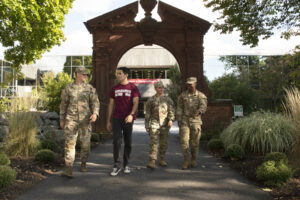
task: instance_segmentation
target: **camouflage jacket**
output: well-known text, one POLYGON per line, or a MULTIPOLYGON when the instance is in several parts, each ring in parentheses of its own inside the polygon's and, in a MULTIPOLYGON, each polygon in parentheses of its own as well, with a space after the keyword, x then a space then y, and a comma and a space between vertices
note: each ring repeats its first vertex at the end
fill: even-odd
POLYGON ((150 97, 147 102, 146 104, 145 115, 145 128, 159 128, 163 126, 167 126, 167 124, 171 119, 172 121, 175 119, 173 102, 169 97, 165 96, 164 96, 157 98, 155 94, 154 96, 150 97))
POLYGON ((188 120, 191 122, 198 122, 202 123, 201 116, 201 114, 205 113, 205 112, 207 108, 207 100, 206 96, 202 93, 200 91, 196 90, 195 94, 191 94, 187 91, 182 92, 178 99, 176 114, 177 121, 183 121, 188 120))
POLYGON ((74 120, 85 121, 89 120, 90 116, 93 114, 99 115, 100 104, 99 101, 95 88, 89 84, 83 83, 85 84, 78 85, 74 82, 66 86, 66 88, 62 91, 61 95, 60 114, 60 120, 74 120))

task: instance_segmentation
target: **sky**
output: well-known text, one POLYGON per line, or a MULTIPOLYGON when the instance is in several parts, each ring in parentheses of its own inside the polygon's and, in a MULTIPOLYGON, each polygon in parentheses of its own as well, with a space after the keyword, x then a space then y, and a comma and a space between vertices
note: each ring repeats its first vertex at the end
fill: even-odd
MULTIPOLYGON (((214 31, 212 26, 204 37, 204 70, 209 79, 212 80, 220 76, 225 72, 224 67, 221 63, 217 61, 217 56, 222 55, 244 54, 251 55, 280 55, 292 51, 296 44, 300 42, 300 37, 288 40, 281 39, 279 33, 266 40, 261 40, 258 46, 254 48, 250 48, 249 46, 243 46, 239 40, 240 38, 238 32, 224 35, 214 31)), ((62 55, 92 55, 92 35, 87 30, 84 24, 86 21, 136 1, 134 0, 74 0, 73 7, 65 17, 65 28, 63 29, 66 39, 66 41, 60 46, 53 47, 51 51, 45 53, 45 56, 62 55)), ((212 23, 218 18, 219 14, 212 12, 210 8, 205 8, 203 2, 200 0, 163 0, 163 2, 171 5, 212 23)), ((136 20, 141 19, 144 15, 143 10, 140 6, 136 20)), ((157 8, 156 7, 152 13, 153 17, 159 20, 159 16, 156 12, 157 8)), ((0 58, 3 57, 3 49, 0 44, 0 58)))

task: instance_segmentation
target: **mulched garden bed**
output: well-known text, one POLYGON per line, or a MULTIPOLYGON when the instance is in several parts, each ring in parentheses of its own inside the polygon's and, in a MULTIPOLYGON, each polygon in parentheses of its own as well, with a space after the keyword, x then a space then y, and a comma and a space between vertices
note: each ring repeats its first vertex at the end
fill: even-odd
POLYGON ((268 192, 273 196, 275 200, 300 200, 300 177, 294 177, 291 179, 281 187, 269 188, 267 188, 263 186, 263 182, 257 180, 256 177, 256 171, 257 167, 263 163, 264 156, 252 155, 246 155, 245 159, 239 160, 231 160, 224 157, 224 150, 216 152, 212 152, 207 149, 207 141, 201 141, 201 148, 216 157, 220 159, 230 167, 235 170, 239 172, 241 175, 250 180, 259 187, 268 192))

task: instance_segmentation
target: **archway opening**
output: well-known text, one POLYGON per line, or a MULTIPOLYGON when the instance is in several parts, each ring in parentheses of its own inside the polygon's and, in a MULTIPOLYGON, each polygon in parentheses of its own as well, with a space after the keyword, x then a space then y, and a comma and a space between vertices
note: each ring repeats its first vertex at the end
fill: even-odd
POLYGON ((177 61, 173 54, 169 51, 163 47, 158 45, 148 46, 142 45, 138 45, 128 50, 120 59, 117 67, 126 67, 130 69, 129 82, 134 83, 138 88, 140 92, 141 97, 138 109, 138 117, 143 117, 144 115, 145 102, 152 96, 155 95, 155 90, 153 85, 155 82, 162 81, 165 87, 165 94, 170 96, 176 104, 177 97, 181 91, 180 84, 180 69, 177 61))

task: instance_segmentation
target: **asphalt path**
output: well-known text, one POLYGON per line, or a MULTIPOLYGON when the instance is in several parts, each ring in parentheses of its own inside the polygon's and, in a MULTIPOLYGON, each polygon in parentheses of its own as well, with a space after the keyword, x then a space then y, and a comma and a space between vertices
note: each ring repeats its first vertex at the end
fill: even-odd
POLYGON ((158 167, 153 170, 146 168, 148 161, 149 137, 144 128, 143 119, 137 119, 134 126, 133 143, 133 147, 130 161, 131 173, 126 175, 122 171, 116 178, 109 175, 113 164, 112 145, 112 141, 109 140, 95 148, 93 148, 88 163, 88 172, 84 173, 79 172, 80 164, 79 160, 76 160, 73 173, 75 178, 71 179, 60 176, 58 172, 42 181, 28 191, 17 198, 17 200, 124 200, 177 200, 181 199, 190 200, 255 200, 259 199, 264 200, 273 199, 270 195, 259 188, 244 178, 220 161, 209 154, 200 150, 199 155, 197 159, 199 166, 196 168, 185 170, 180 169, 183 162, 183 158, 180 149, 178 130, 176 123, 171 130, 171 134, 169 138, 169 147, 166 155, 167 167, 158 167))

